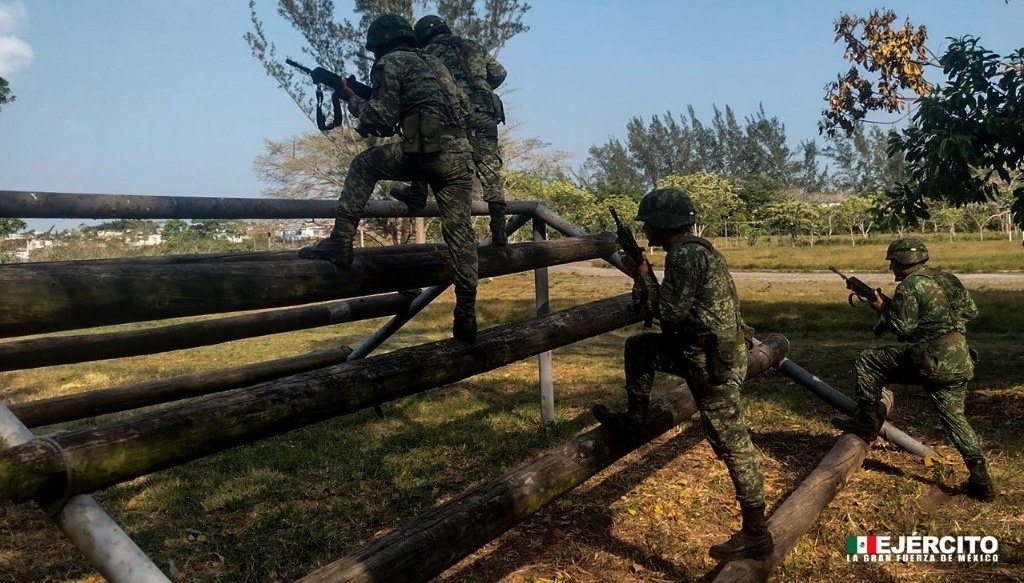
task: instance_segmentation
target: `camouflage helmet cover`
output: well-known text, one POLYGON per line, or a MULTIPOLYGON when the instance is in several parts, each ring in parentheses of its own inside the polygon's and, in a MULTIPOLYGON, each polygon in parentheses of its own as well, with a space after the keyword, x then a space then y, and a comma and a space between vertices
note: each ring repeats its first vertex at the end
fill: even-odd
POLYGON ((451 30, 445 21, 436 15, 428 15, 421 18, 415 23, 414 30, 417 46, 424 47, 432 37, 438 34, 451 34, 451 30))
POLYGON ((397 40, 403 39, 415 44, 415 35, 408 21, 402 16, 395 14, 385 14, 375 19, 367 29, 366 49, 373 52, 392 44, 397 40))
POLYGON ((679 189, 670 188, 652 190, 643 197, 639 204, 636 220, 644 222, 656 229, 674 229, 687 227, 696 223, 696 212, 692 201, 688 195, 679 189))
POLYGON ((929 259, 927 248, 922 240, 911 238, 905 238, 893 241, 889 246, 887 250, 886 259, 904 265, 910 265, 923 262, 929 259))

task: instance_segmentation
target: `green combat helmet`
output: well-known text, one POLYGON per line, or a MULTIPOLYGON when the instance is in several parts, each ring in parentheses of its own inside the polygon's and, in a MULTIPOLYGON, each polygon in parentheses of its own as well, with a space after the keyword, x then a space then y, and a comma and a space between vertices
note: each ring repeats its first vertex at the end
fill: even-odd
POLYGON ((899 239, 892 242, 887 249, 886 260, 894 261, 902 265, 911 265, 924 262, 929 259, 928 251, 923 241, 911 238, 899 239))
POLYGON ((681 190, 673 188, 666 188, 653 190, 644 196, 639 204, 636 220, 644 222, 656 229, 663 230, 684 228, 696 224, 696 215, 695 208, 689 196, 681 190))
POLYGON ((370 25, 367 31, 366 49, 372 52, 378 52, 382 49, 394 45, 396 41, 404 39, 411 44, 415 44, 415 35, 411 26, 405 18, 396 14, 385 14, 375 19, 370 25))
POLYGON ((428 15, 419 19, 415 25, 414 30, 417 46, 421 48, 425 47, 433 36, 440 34, 451 34, 451 30, 445 21, 438 16, 434 15, 428 15))

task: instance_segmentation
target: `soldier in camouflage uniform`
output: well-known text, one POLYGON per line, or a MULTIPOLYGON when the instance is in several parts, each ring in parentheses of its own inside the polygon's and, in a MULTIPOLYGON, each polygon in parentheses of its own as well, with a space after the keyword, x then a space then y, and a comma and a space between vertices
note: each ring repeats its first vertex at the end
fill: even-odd
POLYGON ((378 17, 368 28, 366 48, 374 53, 375 61, 371 71, 371 99, 359 98, 345 83, 338 89, 350 112, 359 119, 359 132, 380 136, 393 136, 401 130, 402 140, 366 149, 352 160, 339 201, 338 212, 330 237, 299 251, 299 257, 328 260, 343 268, 350 267, 353 259, 352 244, 362 212, 378 180, 424 180, 434 189, 440 209, 443 237, 448 247, 453 268, 456 301, 452 334, 457 339, 472 343, 476 335, 475 303, 478 277, 478 262, 475 236, 470 223, 470 202, 477 184, 471 146, 463 126, 469 110, 468 98, 459 88, 444 62, 415 48, 414 30, 402 16, 391 14, 378 17))
POLYGON ((964 414, 968 380, 973 378, 973 360, 965 337, 966 322, 978 316, 978 308, 956 275, 925 266, 929 257, 925 243, 916 239, 899 239, 890 244, 886 258, 898 284, 889 303, 877 292, 870 306, 880 313, 880 325, 892 332, 904 343, 862 351, 855 362, 858 404, 854 416, 836 416, 832 422, 837 428, 853 433, 868 443, 875 439, 884 421, 884 409, 879 406, 882 390, 889 383, 922 385, 939 414, 939 418, 969 470, 969 480, 963 485, 966 494, 983 501, 992 500, 996 494, 978 438, 964 414))
MULTIPOLYGON (((494 90, 504 82, 507 74, 502 65, 479 44, 467 39, 453 35, 447 24, 439 16, 429 15, 417 20, 414 29, 418 46, 429 54, 435 55, 445 63, 471 102, 471 111, 466 121, 485 201, 488 205, 492 243, 496 245, 508 244, 505 229, 505 204, 500 173, 503 164, 498 145, 498 123, 505 121, 502 103, 494 90)), ((395 187, 390 191, 393 197, 407 204, 412 211, 425 206, 427 195, 426 184, 414 183, 409 187, 395 187)))
POLYGON ((642 333, 630 337, 625 343, 625 382, 628 401, 628 411, 617 412, 599 403, 593 413, 602 424, 627 435, 636 436, 644 434, 655 372, 661 371, 685 378, 696 402, 708 442, 727 467, 741 507, 743 528, 723 543, 712 546, 709 554, 720 561, 744 558, 763 559, 771 554, 775 545, 766 523, 762 472, 744 420, 739 388, 746 374, 747 354, 745 343, 746 329, 741 317, 737 292, 723 256, 706 240, 691 234, 696 215, 690 197, 676 189, 657 189, 642 198, 636 220, 644 222, 644 232, 651 245, 661 245, 667 252, 663 282, 657 283, 646 260, 637 267, 635 279, 642 303, 660 323, 661 333, 642 333))

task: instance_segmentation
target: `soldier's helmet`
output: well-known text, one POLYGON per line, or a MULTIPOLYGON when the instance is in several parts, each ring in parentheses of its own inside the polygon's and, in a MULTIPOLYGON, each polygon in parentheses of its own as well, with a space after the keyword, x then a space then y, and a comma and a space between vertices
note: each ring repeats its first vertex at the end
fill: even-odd
POLYGON ((411 44, 415 44, 415 35, 411 26, 405 18, 396 14, 385 14, 375 19, 370 25, 367 31, 366 50, 376 52, 388 46, 393 46, 397 40, 405 39, 411 44))
POLYGON ((451 34, 451 30, 445 21, 436 15, 428 15, 421 18, 415 23, 414 30, 417 46, 422 47, 426 46, 430 39, 438 34, 451 34))
POLYGON ((670 188, 652 190, 643 197, 639 204, 636 220, 644 222, 654 228, 663 230, 684 228, 696 224, 696 212, 692 201, 688 195, 679 189, 670 188))
POLYGON ((894 241, 890 244, 887 250, 886 259, 904 265, 910 265, 924 262, 929 259, 928 251, 923 241, 918 239, 910 238, 902 238, 894 241))

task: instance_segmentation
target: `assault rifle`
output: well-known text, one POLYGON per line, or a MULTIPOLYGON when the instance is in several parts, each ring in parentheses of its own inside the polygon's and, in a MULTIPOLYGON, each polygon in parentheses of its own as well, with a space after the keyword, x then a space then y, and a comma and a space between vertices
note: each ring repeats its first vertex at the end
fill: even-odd
MULTIPOLYGON (((341 125, 344 119, 344 115, 340 102, 345 98, 340 90, 343 84, 340 76, 319 66, 313 70, 288 58, 285 63, 309 75, 316 85, 316 123, 319 130, 325 132, 341 125), (333 89, 332 99, 333 113, 332 123, 326 123, 326 116, 322 110, 323 96, 321 86, 326 86, 333 89)), ((371 88, 357 81, 354 76, 349 76, 344 83, 358 95, 368 100, 371 93, 371 88)), ((357 132, 365 138, 365 133, 358 128, 357 132)))
MULTIPOLYGON (((853 307, 857 307, 854 303, 854 298, 857 298, 860 303, 869 303, 874 300, 876 292, 882 299, 884 306, 891 304, 891 299, 879 290, 871 287, 861 280, 855 277, 847 276, 839 271, 835 267, 829 266, 830 270, 837 274, 845 281, 846 287, 851 292, 848 297, 848 303, 853 307)), ((876 337, 880 337, 885 331, 885 323, 880 319, 875 325, 872 330, 876 337)))
MULTIPOLYGON (((647 260, 644 255, 644 249, 640 247, 631 229, 621 221, 614 207, 609 206, 609 211, 616 224, 616 238, 617 242, 624 253, 634 264, 639 265, 647 260)), ((653 324, 653 315, 648 309, 645 314, 644 323, 645 327, 651 327, 653 324)), ((656 279, 652 270, 651 277, 656 279)), ((646 302, 646 298, 642 298, 642 302, 646 302)), ((648 290, 644 290, 645 295, 648 290)))
MULTIPOLYGON (((334 90, 339 90, 342 85, 342 78, 337 74, 318 66, 313 70, 288 58, 285 62, 289 65, 310 76, 314 83, 328 87, 334 90)), ((353 75, 349 75, 345 80, 345 84, 359 96, 364 99, 369 99, 371 95, 372 91, 371 87, 360 82, 353 75)))

